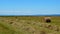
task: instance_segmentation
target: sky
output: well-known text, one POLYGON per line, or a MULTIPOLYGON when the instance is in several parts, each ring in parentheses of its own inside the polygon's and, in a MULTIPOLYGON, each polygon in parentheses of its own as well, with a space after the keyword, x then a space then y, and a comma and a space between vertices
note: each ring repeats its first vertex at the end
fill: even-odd
POLYGON ((0 15, 34 15, 47 14, 60 14, 60 0, 0 0, 0 15))

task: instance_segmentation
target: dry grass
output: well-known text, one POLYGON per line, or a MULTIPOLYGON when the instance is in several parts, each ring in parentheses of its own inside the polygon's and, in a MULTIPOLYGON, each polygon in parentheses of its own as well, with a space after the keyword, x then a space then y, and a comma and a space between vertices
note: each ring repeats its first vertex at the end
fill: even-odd
POLYGON ((28 17, 30 16, 24 16, 16 17, 18 16, 14 17, 0 17, 0 27, 1 25, 0 30, 0 34, 9 34, 7 33, 11 34, 60 34, 60 22, 59 24, 60 20, 60 17, 53 16, 55 17, 51 16, 52 23, 51 21, 51 23, 45 23, 43 19, 45 17, 43 16, 37 16, 39 17, 35 16, 34 17, 32 16, 28 17), (54 32, 55 32, 56 33, 54 33, 54 32))

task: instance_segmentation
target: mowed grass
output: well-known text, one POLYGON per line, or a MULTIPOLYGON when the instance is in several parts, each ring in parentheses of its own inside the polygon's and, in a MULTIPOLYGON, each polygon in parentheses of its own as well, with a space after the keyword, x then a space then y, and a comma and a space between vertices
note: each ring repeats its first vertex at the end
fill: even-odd
MULTIPOLYGON (((60 34, 60 31, 57 32, 57 31, 46 28, 41 26, 40 24, 44 23, 45 24, 46 24, 43 19, 43 18, 47 16, 6 16, 2 17, 1 15, 0 20, 0 34, 60 34), (11 25, 11 23, 12 23, 12 24, 11 25)), ((46 23, 49 24, 54 25, 60 27, 60 16, 50 16, 52 21, 51 23, 46 23)))

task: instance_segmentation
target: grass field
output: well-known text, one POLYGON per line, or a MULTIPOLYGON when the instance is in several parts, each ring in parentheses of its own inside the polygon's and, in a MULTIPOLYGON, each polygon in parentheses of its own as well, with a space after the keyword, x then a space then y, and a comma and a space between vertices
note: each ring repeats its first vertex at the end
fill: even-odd
POLYGON ((52 21, 51 23, 45 23, 43 19, 45 16, 0 16, 0 34, 60 34, 60 16, 50 16, 52 21), (49 27, 47 26, 51 25, 51 27, 49 27))

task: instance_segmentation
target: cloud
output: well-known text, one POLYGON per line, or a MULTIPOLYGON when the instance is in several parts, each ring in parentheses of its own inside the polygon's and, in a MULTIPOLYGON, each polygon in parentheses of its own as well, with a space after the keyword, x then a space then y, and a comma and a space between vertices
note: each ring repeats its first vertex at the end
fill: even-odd
POLYGON ((33 15, 44 14, 60 14, 60 12, 59 11, 51 10, 22 10, 20 11, 0 11, 0 15, 33 15))

